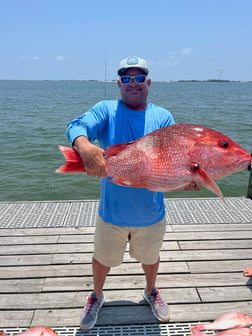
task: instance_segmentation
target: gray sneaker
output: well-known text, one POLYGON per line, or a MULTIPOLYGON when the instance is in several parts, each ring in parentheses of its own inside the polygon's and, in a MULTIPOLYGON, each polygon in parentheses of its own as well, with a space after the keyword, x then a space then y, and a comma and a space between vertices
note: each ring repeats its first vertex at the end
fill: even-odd
POLYGON ((88 330, 92 328, 95 324, 97 320, 98 314, 99 311, 104 303, 104 297, 97 299, 96 295, 93 292, 87 299, 87 301, 84 307, 81 318, 80 327, 83 330, 88 330))
POLYGON ((156 289, 153 289, 151 293, 149 292, 145 289, 144 294, 144 298, 149 304, 152 310, 153 314, 158 320, 162 322, 166 322, 169 321, 170 318, 169 313, 169 308, 166 302, 161 298, 160 294, 160 290, 155 288, 156 289))

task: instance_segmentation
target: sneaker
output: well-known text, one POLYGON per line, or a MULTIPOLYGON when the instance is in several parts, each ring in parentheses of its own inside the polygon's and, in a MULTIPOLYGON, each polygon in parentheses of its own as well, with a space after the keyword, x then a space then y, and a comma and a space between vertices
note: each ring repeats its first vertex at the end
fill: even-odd
POLYGON ((144 294, 144 298, 149 304, 152 310, 154 316, 160 321, 164 322, 169 321, 170 317, 169 314, 169 308, 166 302, 161 298, 160 294, 160 290, 155 288, 155 289, 152 290, 152 292, 148 292, 145 288, 144 294))
POLYGON ((81 318, 80 327, 83 330, 88 330, 92 328, 95 324, 97 320, 98 314, 98 313, 100 309, 104 303, 104 297, 97 299, 96 295, 93 292, 91 295, 87 297, 87 301, 84 307, 81 318))

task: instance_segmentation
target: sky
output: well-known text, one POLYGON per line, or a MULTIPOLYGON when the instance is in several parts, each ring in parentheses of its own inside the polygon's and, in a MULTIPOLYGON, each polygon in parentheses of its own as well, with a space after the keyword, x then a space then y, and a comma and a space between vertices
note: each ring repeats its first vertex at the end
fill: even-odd
POLYGON ((0 0, 0 79, 61 80, 116 80, 120 61, 129 56, 136 56, 146 59, 152 80, 160 81, 179 80, 203 80, 214 79, 252 81, 252 0, 137 0, 133 1, 113 0, 0 0))

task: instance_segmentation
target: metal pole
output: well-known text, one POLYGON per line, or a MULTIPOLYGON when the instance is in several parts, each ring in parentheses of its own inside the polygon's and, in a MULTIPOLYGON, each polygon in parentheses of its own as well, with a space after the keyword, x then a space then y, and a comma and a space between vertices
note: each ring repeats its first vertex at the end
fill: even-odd
POLYGON ((252 169, 250 165, 249 171, 250 169, 250 174, 248 186, 247 193, 247 198, 248 198, 252 199, 252 169))

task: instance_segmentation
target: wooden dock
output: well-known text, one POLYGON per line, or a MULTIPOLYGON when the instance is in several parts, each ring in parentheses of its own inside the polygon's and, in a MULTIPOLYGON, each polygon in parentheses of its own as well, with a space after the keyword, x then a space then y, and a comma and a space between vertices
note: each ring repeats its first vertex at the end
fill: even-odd
MULTIPOLYGON (((0 203, 0 329, 19 327, 25 329, 33 326, 44 325, 56 328, 72 326, 78 328, 80 315, 86 297, 92 289, 92 280, 91 265, 93 246, 93 239, 98 201, 65 201, 63 202, 36 202, 0 203)), ((238 311, 252 316, 252 279, 243 276, 242 269, 252 266, 252 200, 244 198, 228 198, 225 203, 219 199, 166 199, 168 223, 161 253, 161 260, 157 284, 170 306, 171 323, 194 323, 213 320, 222 313, 229 311, 238 311)), ((106 302, 100 313, 97 328, 136 325, 158 325, 142 296, 145 280, 140 264, 130 258, 126 250, 123 264, 113 269, 107 279, 104 290, 106 302)))

